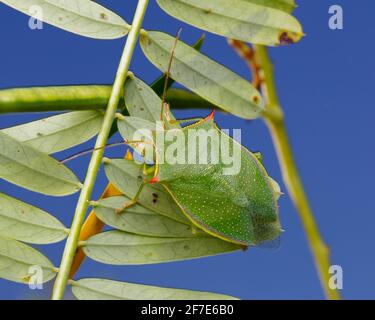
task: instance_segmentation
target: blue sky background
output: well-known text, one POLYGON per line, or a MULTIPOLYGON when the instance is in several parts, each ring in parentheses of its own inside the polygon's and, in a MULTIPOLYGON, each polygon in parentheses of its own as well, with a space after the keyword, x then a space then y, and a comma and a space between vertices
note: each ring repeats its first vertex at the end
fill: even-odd
MULTIPOLYGON (((344 271, 344 286, 343 295, 346 299, 375 298, 375 275, 374 235, 375 219, 374 190, 375 156, 373 139, 375 110, 373 103, 375 76, 375 65, 373 61, 375 55, 373 15, 375 4, 372 0, 322 0, 318 1, 298 1, 299 7, 295 13, 302 23, 307 36, 297 45, 272 50, 280 96, 286 115, 289 133, 302 177, 323 236, 332 251, 332 262, 342 266, 344 271), (344 31, 333 31, 328 28, 328 7, 334 3, 344 7, 344 31)), ((280 200, 282 224, 285 230, 278 249, 251 249, 246 252, 183 262, 146 266, 114 267, 86 260, 77 277, 103 277, 131 282, 225 293, 247 299, 321 299, 323 295, 303 231, 295 210, 287 195, 280 200)), ((124 40, 100 41, 80 37, 46 25, 42 31, 32 31, 27 26, 28 18, 0 3, 0 89, 19 86, 109 83, 113 81, 124 40)), ((217 121, 224 128, 243 128, 242 141, 249 149, 263 151, 265 165, 270 175, 281 182, 279 167, 268 131, 261 120, 249 122, 227 115, 218 114, 217 121)), ((52 213, 67 225, 70 225, 78 195, 62 198, 52 198, 28 192, 0 180, 0 191, 26 200, 52 213)), ((163 13, 152 0, 143 26, 147 29, 158 29, 174 34, 179 26, 184 26, 182 40, 192 43, 200 36, 201 31, 177 21, 163 13)), ((250 77, 246 66, 228 46, 224 38, 208 34, 202 51, 245 77, 250 77)), ((48 298, 50 284, 42 291, 32 291, 26 286, 0 280, 0 299, 33 298, 48 298)), ((143 56, 138 47, 131 68, 136 75, 149 83, 160 74, 143 56)), ((118 12, 130 23, 136 4, 136 0, 120 1, 108 0, 99 2, 118 12)), ((8 115, 0 117, 0 128, 44 117, 45 113, 29 115, 8 115)), ((43 247, 43 251, 58 266, 63 248, 62 244, 43 247)), ((71 163, 70 167, 83 178, 90 157, 86 156, 71 163)), ((107 182, 102 170, 98 179, 93 198, 97 199, 107 182)), ((122 157, 123 147, 106 152, 108 156, 122 157)), ((192 111, 178 112, 178 117, 196 116, 202 113, 192 111)), ((73 150, 77 151, 92 146, 93 141, 73 150)), ((73 151, 57 154, 60 160, 73 151)))

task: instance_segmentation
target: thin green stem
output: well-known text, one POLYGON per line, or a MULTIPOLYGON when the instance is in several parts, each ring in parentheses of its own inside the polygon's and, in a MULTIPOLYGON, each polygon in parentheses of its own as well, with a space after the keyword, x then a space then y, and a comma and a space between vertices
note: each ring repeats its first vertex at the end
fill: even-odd
POLYGON ((111 95, 108 104, 101 129, 98 135, 95 147, 88 169, 86 177, 77 205, 71 228, 71 233, 67 240, 62 259, 59 272, 56 279, 52 296, 52 300, 62 300, 68 279, 72 263, 77 247, 80 232, 86 212, 88 208, 93 188, 101 162, 103 155, 103 148, 106 144, 120 99, 123 88, 129 69, 130 64, 141 28, 141 27, 148 4, 148 0, 139 0, 132 24, 118 69, 111 95))
POLYGON ((285 124, 283 112, 279 102, 274 77, 273 66, 271 62, 266 48, 259 45, 255 47, 255 58, 261 68, 262 90, 267 100, 267 110, 265 114, 265 120, 270 130, 278 156, 284 181, 293 202, 296 207, 303 225, 315 262, 324 292, 328 299, 336 300, 340 299, 340 295, 338 291, 330 288, 329 283, 330 276, 329 271, 331 264, 329 251, 321 236, 301 180, 294 159, 285 124))

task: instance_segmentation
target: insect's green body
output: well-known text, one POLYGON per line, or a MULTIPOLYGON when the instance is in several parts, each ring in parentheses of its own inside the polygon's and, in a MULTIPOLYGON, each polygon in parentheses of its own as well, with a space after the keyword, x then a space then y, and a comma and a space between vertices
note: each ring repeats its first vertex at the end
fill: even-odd
MULTIPOLYGON (((265 170, 255 155, 226 135, 232 152, 234 147, 240 148, 241 159, 238 173, 225 175, 222 171, 228 167, 222 161, 210 162, 210 156, 207 164, 198 164, 199 151, 197 147, 196 164, 170 164, 166 162, 159 164, 156 180, 166 188, 187 217, 198 227, 211 234, 225 240, 245 245, 256 245, 263 241, 272 240, 279 236, 281 230, 278 217, 278 208, 275 193, 265 170)), ((181 129, 186 138, 183 142, 185 146, 179 145, 186 153, 191 152, 187 145, 189 130, 204 130, 208 132, 215 130, 219 134, 223 134, 215 124, 212 118, 208 118, 181 129)), ((216 142, 210 139, 206 146, 208 155, 212 154, 211 150, 216 142)))
MULTIPOLYGON (((146 129, 157 128, 146 140, 153 136, 156 141, 156 135, 161 130, 164 138, 163 149, 159 150, 156 145, 156 163, 152 169, 148 168, 148 182, 161 185, 167 190, 186 216, 198 227, 208 233, 224 240, 247 246, 254 245, 277 238, 281 231, 278 215, 277 196, 270 179, 257 156, 226 135, 216 126, 213 117, 208 117, 184 128, 173 126, 173 129, 165 122, 165 129, 161 129, 150 122, 134 117, 124 117, 118 121, 118 128, 126 140, 131 140, 132 132, 129 128, 136 128, 139 123, 148 122, 146 129), (214 150, 221 150, 225 145, 229 153, 234 156, 234 148, 239 149, 239 160, 236 165, 237 171, 233 174, 223 174, 228 167, 220 158, 215 158, 214 150), (206 144, 195 144, 196 151, 192 150, 190 136, 193 131, 207 133, 206 144), (172 145, 176 152, 182 152, 185 163, 171 163, 167 160, 167 151, 172 145), (202 163, 199 158, 205 151, 207 155, 207 161, 202 163), (216 133, 222 140, 211 139, 210 133, 216 133), (171 132, 177 139, 165 138, 171 132), (164 161, 160 161, 162 152, 164 161), (186 161, 190 155, 190 162, 186 161), (227 143, 223 144, 223 138, 227 143)), ((139 151, 139 144, 131 145, 139 151)))

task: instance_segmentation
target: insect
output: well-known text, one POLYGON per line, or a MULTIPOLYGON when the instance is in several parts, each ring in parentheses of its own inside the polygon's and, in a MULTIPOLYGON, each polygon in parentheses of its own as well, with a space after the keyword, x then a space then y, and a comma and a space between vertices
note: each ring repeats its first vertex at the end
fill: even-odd
MULTIPOLYGON (((184 214, 199 228, 212 235, 228 241, 244 245, 256 245, 264 241, 272 240, 279 236, 281 230, 278 215, 277 196, 272 183, 261 163, 255 155, 228 136, 224 135, 217 126, 212 113, 207 117, 185 127, 168 129, 169 123, 165 123, 165 128, 160 130, 164 137, 170 136, 179 137, 178 139, 169 139, 165 138, 162 152, 153 140, 146 143, 153 146, 155 155, 155 163, 152 167, 145 165, 144 171, 145 177, 133 199, 116 210, 120 214, 126 214, 126 209, 137 203, 145 185, 154 184, 160 185, 168 192, 184 214), (233 174, 224 174, 228 166, 214 154, 223 148, 223 143, 211 137, 219 137, 226 140, 225 145, 230 148, 229 152, 235 154, 234 149, 238 149, 236 156, 241 158, 237 164, 237 171, 233 174), (207 139, 201 144, 193 144, 188 138, 197 132, 207 137, 210 132, 211 139, 207 139), (175 159, 167 159, 170 147, 180 153, 180 163, 176 163, 175 159), (199 160, 202 153, 206 153, 207 157, 203 163, 199 160)), ((120 117, 118 124, 120 132, 124 133, 123 129, 131 123, 137 123, 141 121, 134 117, 120 117)), ((128 135, 124 134, 124 138, 129 141, 130 146, 139 147, 139 142, 134 143, 128 140, 128 135)), ((155 129, 147 138, 151 140, 159 133, 155 129)), ((158 199, 154 196, 154 204, 158 199)), ((165 114, 164 119, 170 117, 165 114)), ((150 122, 148 128, 153 127, 150 122)))
MULTIPOLYGON (((119 214, 126 214, 126 210, 142 200, 146 193, 151 194, 149 207, 157 206, 159 201, 158 193, 150 190, 150 186, 157 187, 168 193, 186 217, 198 228, 211 235, 227 241, 246 246, 254 246, 266 241, 270 241, 278 237, 281 231, 277 204, 278 190, 274 181, 269 177, 258 156, 221 131, 215 123, 214 112, 202 119, 175 120, 166 101, 166 84, 161 103, 153 112, 159 115, 147 119, 136 116, 142 113, 128 108, 131 116, 117 115, 117 125, 126 144, 143 155, 151 164, 144 164, 139 186, 128 201, 115 211, 119 214), (234 172, 228 174, 229 164, 221 157, 225 151, 235 159, 234 172), (197 141, 204 143, 192 143, 191 138, 194 134, 197 141), (133 137, 142 130, 142 138, 133 137), (192 123, 182 127, 183 122, 192 123)), ((174 48, 172 48, 169 69, 171 68, 174 48)), ((164 83, 168 82, 168 73, 164 83)), ((176 39, 176 46, 180 35, 176 39)), ((116 160, 120 162, 129 160, 116 160)))

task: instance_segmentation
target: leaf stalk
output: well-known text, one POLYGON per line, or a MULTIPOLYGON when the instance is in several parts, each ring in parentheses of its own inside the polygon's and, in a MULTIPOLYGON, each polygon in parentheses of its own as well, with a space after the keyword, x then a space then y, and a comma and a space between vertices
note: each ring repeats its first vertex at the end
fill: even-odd
POLYGON ((86 176, 77 205, 71 228, 71 232, 66 243, 59 271, 55 283, 52 296, 52 300, 62 300, 69 276, 74 256, 77 249, 78 241, 80 232, 86 212, 88 208, 93 189, 101 161, 103 157, 104 147, 106 145, 112 124, 115 118, 115 114, 119 104, 124 85, 137 41, 148 4, 148 0, 139 0, 132 24, 121 59, 109 101, 104 117, 101 129, 98 135, 95 146, 95 150, 90 161, 86 176))
POLYGON ((312 252, 323 289, 327 298, 331 300, 340 300, 340 293, 336 290, 329 288, 329 281, 330 278, 329 269, 331 265, 330 258, 330 253, 328 248, 321 236, 301 180, 294 158, 292 149, 289 141, 285 123, 283 111, 279 101, 274 76, 273 66, 266 48, 260 45, 255 45, 255 58, 261 69, 262 77, 261 88, 267 102, 267 107, 264 119, 270 131, 277 153, 285 185, 298 212, 304 228, 310 248, 312 252))

